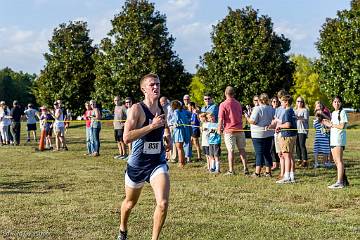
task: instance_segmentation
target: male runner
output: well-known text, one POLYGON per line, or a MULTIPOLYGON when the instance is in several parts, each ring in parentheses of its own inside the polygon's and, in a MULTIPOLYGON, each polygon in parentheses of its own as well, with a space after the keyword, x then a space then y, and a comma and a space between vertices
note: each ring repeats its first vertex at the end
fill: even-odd
POLYGON ((141 102, 133 105, 129 111, 127 120, 125 124, 123 140, 127 144, 133 141, 132 151, 128 161, 127 169, 125 175, 125 198, 121 206, 121 219, 118 240, 127 240, 127 224, 131 210, 136 204, 138 200, 145 181, 150 182, 156 201, 156 206, 153 218, 152 240, 159 239, 160 232, 165 220, 167 213, 170 189, 170 183, 167 164, 165 157, 165 147, 163 143, 163 137, 166 143, 166 150, 170 150, 171 144, 170 133, 166 121, 166 117, 163 110, 159 105, 160 89, 160 81, 157 75, 153 74, 148 74, 143 77, 139 83, 145 99, 141 102))

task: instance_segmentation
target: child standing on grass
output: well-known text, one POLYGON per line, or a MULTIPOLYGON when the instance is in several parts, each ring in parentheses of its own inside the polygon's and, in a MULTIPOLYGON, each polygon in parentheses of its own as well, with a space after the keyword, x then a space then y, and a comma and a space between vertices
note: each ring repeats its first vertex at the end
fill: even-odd
POLYGON ((313 125, 315 129, 315 133, 313 149, 314 159, 314 168, 317 168, 323 166, 327 167, 331 165, 329 164, 330 152, 330 135, 327 127, 322 123, 324 118, 325 119, 331 119, 320 109, 315 109, 315 117, 313 123, 313 125), (318 158, 320 154, 323 156, 324 163, 323 165, 319 163, 318 158))
POLYGON ((292 98, 290 95, 286 95, 281 98, 281 106, 285 109, 285 113, 282 122, 276 129, 277 132, 281 132, 281 138, 280 145, 282 154, 284 158, 285 168, 285 172, 283 178, 275 182, 279 184, 290 183, 295 183, 295 164, 293 156, 294 149, 296 142, 297 129, 296 126, 296 117, 294 112, 291 106, 292 102, 292 98))
POLYGON ((192 133, 191 137, 191 141, 195 147, 197 152, 197 161, 201 161, 201 150, 199 142, 200 134, 200 122, 198 116, 198 108, 197 108, 195 103, 194 102, 190 102, 188 106, 189 111, 192 113, 191 117, 192 133))
POLYGON ((215 116, 211 113, 207 113, 207 120, 209 121, 208 126, 209 133, 208 134, 209 150, 209 154, 211 161, 211 167, 210 171, 213 173, 220 173, 220 164, 221 144, 221 136, 217 131, 218 127, 218 123, 216 121, 215 116))
POLYGON ((43 106, 39 109, 41 110, 40 121, 40 126, 41 130, 44 129, 45 129, 45 142, 46 148, 50 150, 53 149, 52 144, 51 138, 52 136, 53 125, 54 119, 47 109, 46 106, 43 106))
POLYGON ((327 187, 333 189, 339 189, 349 185, 349 183, 345 171, 343 157, 343 152, 345 148, 346 142, 346 127, 348 122, 348 118, 346 112, 342 108, 342 99, 339 95, 333 99, 332 103, 334 110, 331 116, 331 121, 325 119, 322 121, 324 125, 330 127, 330 145, 333 158, 337 167, 337 182, 327 187))
POLYGON ((208 134, 209 134, 208 127, 207 116, 206 118, 207 113, 202 113, 198 115, 201 123, 201 128, 200 126, 201 132, 201 141, 202 151, 205 155, 205 156, 207 163, 207 170, 210 171, 211 167, 211 165, 209 153, 209 149, 208 134))

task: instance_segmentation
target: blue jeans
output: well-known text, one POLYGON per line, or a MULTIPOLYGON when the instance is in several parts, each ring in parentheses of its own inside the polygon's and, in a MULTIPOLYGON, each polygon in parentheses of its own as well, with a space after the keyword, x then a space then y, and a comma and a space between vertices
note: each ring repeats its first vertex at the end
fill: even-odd
POLYGON ((100 147, 100 142, 99 135, 101 128, 91 128, 91 135, 90 140, 91 144, 91 148, 94 154, 95 152, 99 153, 100 147))
POLYGON ((86 127, 86 142, 87 150, 88 154, 90 154, 94 151, 92 149, 91 138, 91 133, 92 135, 91 129, 90 127, 86 127))
POLYGON ((267 137, 269 138, 252 138, 254 148, 256 157, 256 166, 262 166, 271 167, 272 165, 271 147, 272 141, 272 137, 267 137))

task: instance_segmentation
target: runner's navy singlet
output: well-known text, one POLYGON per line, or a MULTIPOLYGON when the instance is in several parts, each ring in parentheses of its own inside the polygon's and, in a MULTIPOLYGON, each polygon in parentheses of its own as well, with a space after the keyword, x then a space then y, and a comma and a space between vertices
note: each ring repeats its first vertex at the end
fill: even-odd
MULTIPOLYGON (((141 138, 138 139, 133 142, 132 151, 128 161, 127 171, 128 175, 132 181, 136 182, 149 181, 151 174, 158 166, 162 164, 166 164, 165 153, 165 148, 163 142, 164 126, 153 130, 141 138)), ((148 108, 142 101, 140 104, 145 114, 145 121, 142 127, 144 127, 152 123, 153 118, 155 117, 148 108)), ((159 106, 161 110, 161 114, 165 114, 164 113, 163 109, 159 106)))

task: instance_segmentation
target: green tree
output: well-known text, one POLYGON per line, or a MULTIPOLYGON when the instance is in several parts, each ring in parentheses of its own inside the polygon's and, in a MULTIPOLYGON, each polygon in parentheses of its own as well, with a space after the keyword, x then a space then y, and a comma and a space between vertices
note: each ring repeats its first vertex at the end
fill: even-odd
POLYGON ((23 106, 30 102, 36 104, 35 98, 31 90, 36 75, 34 74, 23 73, 22 71, 16 72, 9 68, 5 68, 0 71, 0 100, 4 100, 7 104, 11 106, 13 100, 18 100, 23 106))
POLYGON ((290 48, 290 40, 284 37, 283 35, 279 36, 273 31, 273 24, 270 17, 266 16, 258 16, 258 11, 249 7, 242 9, 233 10, 229 7, 229 12, 227 16, 213 28, 211 35, 213 46, 210 52, 205 53, 198 68, 198 72, 204 82, 207 91, 213 94, 219 102, 223 97, 223 93, 226 86, 230 85, 234 87, 236 91, 236 98, 245 103, 250 103, 253 95, 266 92, 271 96, 282 88, 288 90, 292 84, 292 73, 294 68, 286 53, 290 48))
POLYGON ((338 11, 336 18, 328 18, 322 27, 319 40, 316 44, 320 54, 320 58, 317 63, 318 70, 321 82, 321 87, 329 98, 330 98, 336 95, 341 95, 345 104, 349 104, 356 108, 360 108, 360 31, 360 5, 359 1, 351 1, 351 10, 338 11))
POLYGON ((123 97, 131 96, 138 101, 142 95, 139 89, 139 82, 142 76, 151 72, 158 74, 161 81, 161 94, 172 98, 181 98, 183 94, 187 93, 190 82, 191 75, 185 72, 182 61, 172 49, 175 39, 169 35, 166 25, 166 17, 155 10, 154 4, 144 0, 127 0, 120 13, 116 15, 112 21, 112 28, 107 37, 102 40, 94 58, 96 62, 95 72, 96 76, 94 97, 101 102, 107 107, 112 107, 112 100, 114 95, 119 95, 123 97))
POLYGON ((83 112, 83 103, 90 98, 90 95, 93 90, 95 76, 93 72, 94 65, 94 61, 92 57, 95 49, 92 45, 92 41, 89 36, 89 31, 87 28, 87 23, 80 21, 71 22, 68 24, 62 23, 54 30, 52 39, 49 42, 49 53, 44 54, 46 62, 45 68, 41 72, 40 76, 36 80, 34 90, 38 103, 50 105, 57 99, 62 99, 66 107, 72 110, 73 113, 79 114, 83 112))
POLYGON ((192 80, 190 84, 190 94, 191 100, 200 106, 203 105, 203 98, 205 91, 205 87, 201 80, 199 76, 196 75, 192 77, 192 80))
POLYGON ((302 55, 292 55, 290 59, 295 65, 295 71, 293 75, 294 82, 294 86, 291 88, 290 92, 296 99, 299 95, 304 98, 307 105, 312 112, 314 109, 314 105, 317 100, 319 100, 326 104, 328 103, 328 99, 325 94, 321 92, 319 81, 319 75, 316 71, 315 64, 312 60, 302 55))

